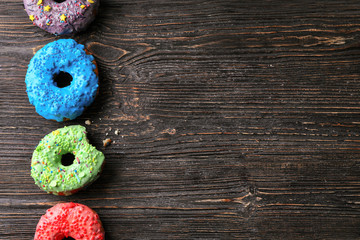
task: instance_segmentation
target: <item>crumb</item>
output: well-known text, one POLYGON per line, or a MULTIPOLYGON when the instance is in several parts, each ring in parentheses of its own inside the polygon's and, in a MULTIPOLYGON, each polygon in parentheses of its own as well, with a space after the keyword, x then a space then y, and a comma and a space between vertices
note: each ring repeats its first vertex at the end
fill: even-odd
POLYGON ((91 121, 90 120, 86 120, 85 123, 87 125, 91 125, 91 121))
POLYGON ((117 128, 114 133, 116 134, 114 135, 118 135, 119 134, 119 130, 117 128))
POLYGON ((109 145, 111 145, 109 144, 113 141, 109 138, 108 138, 104 140, 103 141, 103 146, 105 147, 109 145))

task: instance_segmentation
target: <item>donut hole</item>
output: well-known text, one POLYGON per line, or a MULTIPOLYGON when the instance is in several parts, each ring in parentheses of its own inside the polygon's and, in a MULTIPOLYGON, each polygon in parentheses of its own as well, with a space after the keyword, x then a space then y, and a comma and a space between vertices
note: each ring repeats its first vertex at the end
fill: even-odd
MULTIPOLYGON (((65 2, 67 0, 54 0, 54 2, 59 3, 65 2)), ((68 238, 71 239, 73 238, 68 238)))
POLYGON ((62 88, 66 87, 70 85, 73 79, 73 78, 70 73, 65 72, 61 71, 57 74, 55 74, 53 78, 55 86, 62 88))
POLYGON ((64 166, 68 166, 72 165, 75 159, 75 157, 72 153, 69 153, 62 155, 61 160, 61 164, 64 166))

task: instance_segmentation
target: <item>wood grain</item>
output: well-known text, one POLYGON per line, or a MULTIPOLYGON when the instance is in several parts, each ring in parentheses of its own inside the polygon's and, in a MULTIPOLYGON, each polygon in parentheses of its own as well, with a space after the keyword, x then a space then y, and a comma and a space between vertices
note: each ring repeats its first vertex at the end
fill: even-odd
POLYGON ((360 239, 360 105, 359 37, 360 31, 360 3, 356 1, 217 1, 129 1, 102 0, 99 15, 88 30, 72 37, 87 47, 94 55, 98 64, 101 81, 100 93, 95 102, 82 116, 72 122, 60 123, 48 121, 38 115, 28 101, 24 79, 29 61, 35 52, 46 44, 60 38, 51 35, 32 25, 23 8, 21 0, 0 1, 0 239, 32 239, 39 217, 51 206, 61 201, 74 201, 88 205, 98 212, 103 222, 107 239, 360 239), (86 190, 69 197, 48 196, 34 184, 29 171, 31 154, 40 139, 50 131, 69 124, 83 124, 87 119, 93 122, 87 128, 91 142, 106 155, 106 165, 101 178, 86 190), (102 140, 109 137, 114 141, 106 149, 102 145, 102 140))

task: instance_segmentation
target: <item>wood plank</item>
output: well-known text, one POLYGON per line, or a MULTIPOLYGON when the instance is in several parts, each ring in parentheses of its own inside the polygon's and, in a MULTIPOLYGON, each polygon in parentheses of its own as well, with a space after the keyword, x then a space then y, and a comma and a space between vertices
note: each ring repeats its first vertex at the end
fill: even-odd
POLYGON ((46 44, 62 37, 55 37, 32 25, 23 9, 22 0, 0 1, 0 239, 32 239, 39 217, 50 207, 59 202, 73 201, 85 204, 95 209, 103 221, 107 239, 359 239, 360 209, 360 170, 359 166, 360 150, 360 100, 359 59, 360 5, 359 1, 303 1, 299 2, 267 1, 129 1, 102 0, 99 15, 88 30, 72 37, 92 52, 98 63, 101 83, 99 96, 81 117, 71 122, 57 123, 43 119, 28 102, 24 80, 28 64, 34 53, 46 44), (52 130, 71 124, 84 124, 87 119, 93 123, 87 127, 91 143, 105 153, 106 163, 102 176, 86 190, 69 197, 46 195, 33 182, 29 171, 31 154, 41 138, 52 130), (106 148, 102 146, 102 140, 109 137, 114 142, 106 148))

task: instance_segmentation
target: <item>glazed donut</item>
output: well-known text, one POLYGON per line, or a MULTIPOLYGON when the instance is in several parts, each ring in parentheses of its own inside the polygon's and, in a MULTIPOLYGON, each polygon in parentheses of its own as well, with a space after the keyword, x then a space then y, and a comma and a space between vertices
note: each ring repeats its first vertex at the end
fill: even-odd
POLYGON ((77 125, 70 126, 58 129, 48 134, 41 140, 33 153, 31 163, 31 175, 38 186, 45 191, 57 195, 69 195, 73 194, 92 183, 99 177, 103 167, 105 158, 102 152, 98 151, 95 147, 88 143, 85 127, 77 125))
POLYGON ((91 22, 95 19, 99 4, 99 0, 23 0, 25 9, 29 17, 33 24, 50 33, 57 35, 66 34, 70 34, 74 32, 78 32, 86 29, 91 22))
POLYGON ((94 100, 97 94, 98 88, 98 83, 97 68, 93 56, 88 54, 84 49, 83 45, 78 43, 72 39, 60 39, 46 45, 38 51, 34 55, 29 64, 25 80, 29 102, 34 105, 37 112, 46 119, 55 120, 59 122, 74 119, 82 114, 85 108, 89 106, 94 100))
POLYGON ((105 239, 105 233, 98 215, 94 210, 84 205, 70 202, 71 203, 60 203, 47 210, 45 215, 42 216, 37 225, 34 240, 61 240, 65 238, 71 237, 77 240, 101 240, 105 239))

